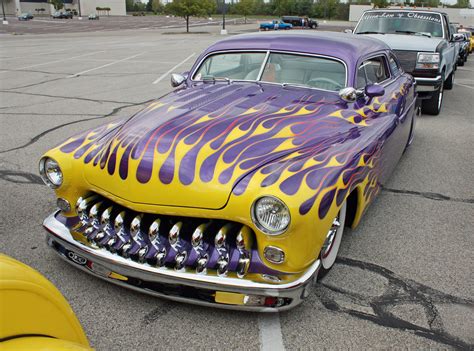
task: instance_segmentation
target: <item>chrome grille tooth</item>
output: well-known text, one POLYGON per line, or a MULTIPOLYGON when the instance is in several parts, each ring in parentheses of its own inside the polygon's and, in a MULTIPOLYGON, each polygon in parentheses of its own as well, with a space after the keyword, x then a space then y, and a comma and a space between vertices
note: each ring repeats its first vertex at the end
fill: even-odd
POLYGON ((209 226, 210 222, 206 223, 203 223, 196 227, 191 237, 191 243, 194 249, 199 250, 199 248, 202 248, 203 244, 203 239, 205 232, 209 226))
POLYGON ((138 261, 142 263, 145 262, 145 258, 147 253, 148 253, 148 246, 143 246, 138 252, 138 261))
POLYGON ((162 266, 164 265, 167 252, 165 248, 163 248, 162 251, 158 252, 157 253, 155 257, 157 261, 156 264, 156 265, 161 267, 162 266))
POLYGON ((243 254, 242 254, 238 261, 237 270, 237 275, 239 278, 243 278, 247 273, 250 265, 250 255, 246 253, 245 253, 243 254))
POLYGON ((222 256, 217 260, 217 271, 219 275, 226 275, 228 267, 229 261, 228 262, 228 257, 222 256))
POLYGON ((114 221, 114 229, 117 234, 123 227, 125 216, 125 211, 121 211, 116 217, 114 221))
POLYGON ((187 258, 187 252, 185 251, 181 251, 183 252, 179 252, 175 257, 175 268, 176 270, 180 270, 183 269, 187 258))
POLYGON ((206 268, 209 258, 209 257, 206 253, 205 255, 201 257, 197 260, 197 264, 196 271, 198 273, 205 273, 206 268))
POLYGON ((140 214, 134 217, 130 224, 130 233, 132 238, 136 243, 140 244, 143 242, 143 238, 141 230, 141 225, 142 217, 144 217, 140 214))
POLYGON ((102 226, 110 225, 110 220, 113 210, 113 206, 109 206, 106 210, 104 210, 100 218, 100 222, 102 226))
POLYGON ((128 258, 130 256, 129 251, 132 247, 132 245, 129 241, 122 246, 121 251, 123 257, 128 258))
POLYGON ((161 221, 158 217, 157 219, 155 219, 149 227, 148 233, 148 237, 149 237, 151 243, 154 244, 156 241, 159 245, 159 230, 161 225, 161 221))
POLYGON ((100 207, 101 207, 103 203, 101 200, 93 205, 92 206, 89 211, 89 216, 90 222, 93 227, 97 229, 100 227, 99 215, 100 207))
POLYGON ((89 219, 89 211, 93 203, 98 197, 97 195, 93 195, 86 198, 79 198, 76 204, 76 212, 79 218, 82 225, 84 226, 88 225, 89 219), (79 199, 83 200, 79 202, 79 199))
POLYGON ((180 232, 183 225, 184 224, 180 221, 176 223, 175 223, 171 229, 170 229, 168 237, 170 245, 173 247, 178 243, 179 237, 180 232))

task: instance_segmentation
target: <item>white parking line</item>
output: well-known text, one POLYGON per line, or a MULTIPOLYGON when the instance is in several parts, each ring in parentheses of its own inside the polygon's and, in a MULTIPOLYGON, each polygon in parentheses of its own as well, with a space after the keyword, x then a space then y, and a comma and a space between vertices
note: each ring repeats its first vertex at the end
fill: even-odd
POLYGON ((25 54, 24 56, 12 57, 4 57, 0 58, 0 60, 12 60, 17 59, 28 58, 33 56, 37 56, 48 55, 55 53, 66 51, 68 49, 59 49, 61 50, 56 50, 52 51, 39 53, 35 54, 25 54))
POLYGON ((458 83, 453 83, 456 85, 467 88, 472 89, 474 90, 474 87, 472 86, 470 86, 458 83))
POLYGON ((15 68, 10 71, 0 71, 0 73, 4 73, 8 72, 21 70, 35 67, 53 64, 56 63, 62 62, 73 59, 77 58, 82 57, 90 56, 101 52, 105 52, 105 50, 101 50, 103 51, 98 51, 90 53, 72 57, 59 60, 46 62, 44 63, 27 66, 22 67, 18 68, 15 68))
POLYGON ((260 313, 258 317, 259 336, 260 342, 260 351, 276 351, 285 350, 282 338, 281 328, 279 314, 277 313, 260 313))
POLYGON ((97 67, 87 70, 68 76, 67 78, 71 78, 79 76, 85 73, 86 73, 100 69, 106 67, 122 62, 142 55, 146 52, 142 52, 142 53, 131 56, 123 59, 117 60, 107 64, 102 65, 98 67, 97 67))
POLYGON ((155 80, 152 84, 156 84, 163 80, 165 78, 170 74, 176 69, 182 65, 190 59, 196 54, 194 53, 193 53, 190 55, 182 61, 173 67, 165 73, 155 80))

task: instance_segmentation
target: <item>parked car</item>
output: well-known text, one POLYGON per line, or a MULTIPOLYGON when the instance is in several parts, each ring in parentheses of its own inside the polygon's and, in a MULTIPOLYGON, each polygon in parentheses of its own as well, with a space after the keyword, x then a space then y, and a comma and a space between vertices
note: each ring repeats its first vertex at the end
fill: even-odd
POLYGON ((416 107, 415 80, 403 71, 396 57, 387 45, 376 39, 339 33, 272 33, 234 36, 214 44, 200 55, 189 73, 172 75, 171 81, 176 90, 156 100, 138 114, 77 134, 44 154, 40 161, 40 174, 45 183, 55 190, 59 209, 46 218, 47 242, 63 259, 82 270, 119 285, 159 296, 207 306, 263 311, 285 310, 295 306, 306 297, 316 278, 324 276, 334 265, 345 226, 356 227, 365 211, 387 180, 413 136, 416 107))
POLYGON ((474 37, 471 32, 465 31, 461 32, 457 32, 462 34, 467 38, 468 38, 469 45, 468 46, 468 55, 473 52, 474 46, 474 37))
POLYGON ((96 14, 90 14, 88 17, 89 20, 99 20, 99 16, 96 14))
POLYGON ((81 326, 73 311, 65 299, 52 283, 32 268, 6 255, 0 254, 0 305, 0 335, 2 350, 73 350, 80 351, 92 350, 81 326))
POLYGON ((461 52, 461 48, 462 44, 460 43, 465 40, 462 36, 457 33, 457 29, 453 23, 449 23, 450 31, 452 34, 452 38, 454 42, 454 49, 456 61, 455 60, 454 70, 457 70, 457 66, 459 65, 461 58, 460 59, 461 52))
POLYGON ((282 20, 282 22, 291 24, 294 27, 306 27, 310 28, 315 29, 318 27, 318 22, 314 19, 312 19, 307 17, 293 16, 283 16, 281 20, 282 20))
POLYGON ((281 29, 284 30, 288 30, 292 28, 292 25, 288 23, 286 23, 276 20, 275 20, 271 22, 260 23, 260 30, 266 30, 264 31, 271 30, 277 30, 281 29))
POLYGON ((460 32, 462 33, 456 33, 456 36, 461 36, 460 47, 459 55, 458 60, 458 66, 463 66, 465 62, 466 62, 469 55, 470 42, 469 35, 468 37, 467 33, 464 33, 460 32))
POLYGON ((51 15, 53 19, 71 19, 73 18, 73 14, 70 12, 64 12, 56 11, 51 15))
POLYGON ((30 13, 22 13, 19 17, 18 15, 18 20, 23 21, 23 20, 26 21, 34 18, 34 16, 30 13))
POLYGON ((355 34, 364 34, 381 39, 389 45, 395 52, 404 70, 415 77, 417 84, 417 91, 422 105, 422 111, 427 114, 438 115, 442 106, 444 89, 452 89, 454 84, 454 73, 457 59, 453 34, 450 29, 448 16, 443 12, 407 9, 365 10, 354 31, 355 34))

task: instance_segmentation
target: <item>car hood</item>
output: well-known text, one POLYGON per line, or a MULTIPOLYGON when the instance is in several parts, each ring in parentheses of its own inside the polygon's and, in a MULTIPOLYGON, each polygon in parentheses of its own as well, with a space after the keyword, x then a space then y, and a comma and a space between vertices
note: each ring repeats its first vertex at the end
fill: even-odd
POLYGON ((415 51, 434 52, 440 43, 444 40, 443 38, 433 37, 430 38, 425 36, 414 35, 392 34, 371 34, 367 36, 369 36, 380 40, 386 43, 393 50, 415 51))
POLYGON ((88 183, 120 198, 136 203, 216 209, 224 207, 234 187, 248 174, 268 163, 315 144, 321 151, 341 142, 343 133, 349 133, 354 124, 347 122, 338 111, 347 108, 336 93, 266 84, 246 83, 200 83, 200 84, 168 94, 128 120, 100 127, 72 138, 59 147, 62 152, 72 154, 83 166, 84 175, 88 183))

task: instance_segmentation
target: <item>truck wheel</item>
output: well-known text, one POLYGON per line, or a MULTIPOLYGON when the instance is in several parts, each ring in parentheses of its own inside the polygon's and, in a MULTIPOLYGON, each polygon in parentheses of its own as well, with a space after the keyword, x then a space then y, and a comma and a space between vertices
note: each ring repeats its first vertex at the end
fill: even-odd
POLYGON ((440 112, 442 105, 443 98, 444 92, 444 83, 442 83, 439 89, 435 92, 434 93, 430 99, 422 100, 422 112, 425 114, 434 115, 438 115, 440 112))
POLYGON ((311 28, 314 29, 316 29, 318 27, 314 24, 312 24, 311 28))
POLYGON ((451 90, 453 88, 454 84, 454 80, 455 74, 454 69, 445 81, 444 84, 444 89, 447 90, 451 90))

